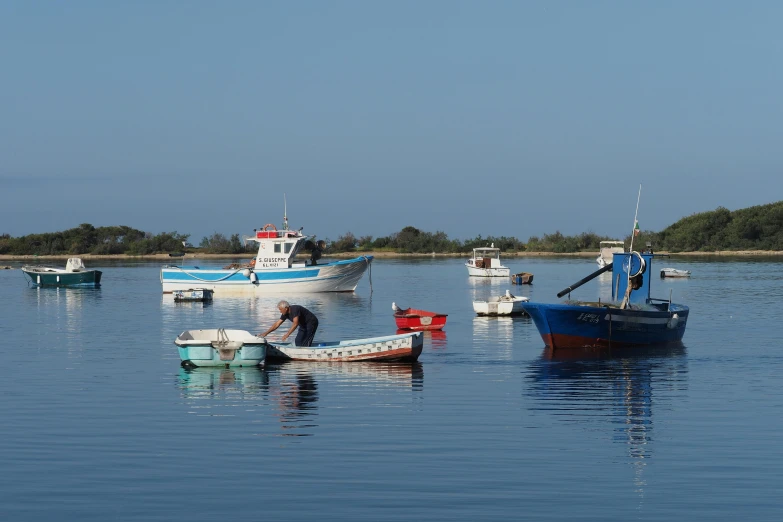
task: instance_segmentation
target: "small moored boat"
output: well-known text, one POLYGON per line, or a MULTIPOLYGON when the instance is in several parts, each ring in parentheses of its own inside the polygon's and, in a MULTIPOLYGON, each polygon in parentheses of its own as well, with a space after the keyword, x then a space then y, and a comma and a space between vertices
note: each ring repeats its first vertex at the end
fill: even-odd
POLYGON ((183 366, 190 367, 222 367, 263 365, 267 354, 268 346, 264 339, 243 330, 229 330, 221 329, 211 329, 189 330, 182 332, 175 340, 183 366))
POLYGON ((321 342, 310 347, 295 346, 292 342, 269 342, 267 355, 270 360, 301 360, 325 362, 382 361, 416 361, 420 355, 423 347, 423 332, 411 332, 403 334, 361 339, 327 342, 321 342))
POLYGON ((473 301, 473 306, 474 310, 478 315, 483 316, 516 315, 523 315, 526 313, 521 305, 530 299, 522 296, 515 296, 507 289, 505 294, 501 296, 493 297, 487 300, 481 300, 473 301))
POLYGON ((500 259, 500 248, 494 248, 494 244, 490 247, 474 248, 472 257, 466 261, 466 266, 468 270, 469 276, 486 277, 508 277, 510 274, 510 269, 502 265, 500 259))
POLYGON ((209 289, 199 288, 200 289, 177 290, 173 292, 174 300, 176 302, 184 302, 188 301, 193 302, 206 302, 212 300, 213 291, 209 289))
POLYGON ((691 276, 691 271, 672 268, 662 268, 660 272, 660 278, 686 278, 691 276))
POLYGON ((613 253, 620 253, 624 252, 624 241, 610 240, 608 241, 601 241, 599 244, 599 255, 596 260, 599 267, 603 268, 605 266, 613 262, 613 253))
POLYGON ((511 280, 512 284, 519 284, 517 285, 526 284, 532 284, 534 275, 532 273, 524 272, 519 273, 511 275, 511 280))
POLYGON ((445 326, 448 314, 442 314, 413 308, 401 309, 393 301, 392 307, 397 328, 403 330, 440 330, 445 326))
POLYGON ((82 287, 95 288, 100 287, 102 272, 98 270, 88 270, 85 266, 80 258, 68 258, 65 269, 56 268, 39 265, 27 265, 22 267, 22 271, 34 286, 69 287, 82 287))

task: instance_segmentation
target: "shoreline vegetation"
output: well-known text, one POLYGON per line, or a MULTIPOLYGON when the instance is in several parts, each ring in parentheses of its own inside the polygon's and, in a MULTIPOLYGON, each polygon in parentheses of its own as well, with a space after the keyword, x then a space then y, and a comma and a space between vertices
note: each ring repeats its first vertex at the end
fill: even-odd
MULTIPOLYGON (((601 240, 624 240, 627 249, 633 242, 636 251, 650 248, 655 252, 676 256, 783 256, 783 201, 733 211, 720 207, 713 211, 699 213, 683 218, 659 232, 639 229, 638 223, 632 233, 623 238, 614 238, 586 232, 573 236, 566 236, 559 232, 530 237, 525 243, 515 237, 499 236, 477 237, 465 240, 451 239, 442 231, 428 232, 409 225, 386 237, 355 236, 349 231, 333 241, 328 238, 323 239, 322 256, 343 258, 370 255, 377 257, 468 257, 474 248, 494 246, 506 257, 598 256, 601 240)), ((164 232, 156 235, 126 226, 95 227, 87 222, 78 227, 58 232, 33 234, 17 237, 0 233, 0 259, 59 259, 77 256, 87 259, 112 259, 159 258, 172 259, 220 257, 225 258, 253 258, 257 251, 254 243, 246 244, 237 233, 228 237, 217 232, 202 239, 197 248, 188 242, 190 235, 176 232, 164 232)), ((308 245, 316 244, 316 236, 309 236, 308 245)))

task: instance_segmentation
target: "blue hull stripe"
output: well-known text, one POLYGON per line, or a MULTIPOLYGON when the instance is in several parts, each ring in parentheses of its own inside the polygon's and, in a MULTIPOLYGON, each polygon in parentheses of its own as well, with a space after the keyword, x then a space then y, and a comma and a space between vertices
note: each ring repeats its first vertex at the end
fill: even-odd
MULTIPOLYGON (((198 281, 190 273, 207 282, 215 282, 219 280, 224 283, 229 282, 246 283, 250 280, 242 274, 241 271, 227 278, 225 277, 233 271, 231 270, 209 270, 185 267, 181 270, 173 269, 162 269, 164 281, 198 281)), ((313 278, 318 277, 319 269, 306 269, 302 270, 288 269, 280 271, 254 271, 259 281, 272 281, 313 278)))

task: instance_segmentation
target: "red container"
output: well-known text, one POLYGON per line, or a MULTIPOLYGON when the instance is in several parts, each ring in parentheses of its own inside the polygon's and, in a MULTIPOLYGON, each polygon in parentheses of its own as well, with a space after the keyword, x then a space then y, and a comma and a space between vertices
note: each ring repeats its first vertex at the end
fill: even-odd
POLYGON ((415 309, 409 308, 395 312, 394 317, 398 328, 404 330, 441 330, 445 326, 447 318, 447 314, 443 314, 415 309))

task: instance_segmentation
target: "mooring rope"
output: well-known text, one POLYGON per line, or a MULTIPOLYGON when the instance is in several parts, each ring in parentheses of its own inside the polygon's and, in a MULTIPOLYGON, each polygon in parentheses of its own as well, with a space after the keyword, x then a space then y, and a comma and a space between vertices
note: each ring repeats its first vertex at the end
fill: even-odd
POLYGON ((167 268, 174 268, 181 271, 187 275, 199 281, 210 283, 219 282, 227 279, 244 269, 238 269, 222 278, 217 279, 213 280, 207 279, 203 279, 177 266, 170 266, 167 268))
POLYGON ((368 266, 368 273, 369 279, 370 291, 372 294, 373 290, 372 279, 372 274, 371 261, 368 256, 364 255, 366 256, 362 256, 365 260, 368 266))

